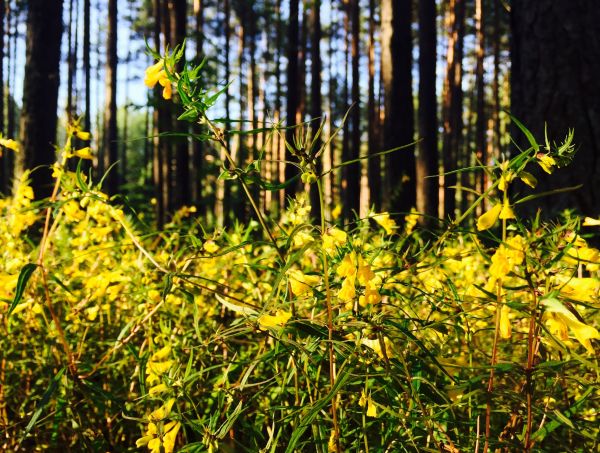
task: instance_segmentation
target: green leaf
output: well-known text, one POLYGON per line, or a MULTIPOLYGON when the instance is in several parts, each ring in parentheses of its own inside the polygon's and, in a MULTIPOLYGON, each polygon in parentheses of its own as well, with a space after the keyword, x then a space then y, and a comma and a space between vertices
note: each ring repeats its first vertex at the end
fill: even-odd
POLYGON ((67 368, 63 366, 53 378, 50 383, 50 384, 44 393, 39 403, 37 408, 25 429, 22 439, 27 436, 41 415, 44 408, 48 403, 53 393, 55 392, 59 382, 67 368))
POLYGON ((538 152, 540 147, 533 135, 520 121, 513 116, 514 115, 509 114, 510 118, 525 135, 527 138, 530 144, 535 151, 538 152))
POLYGON ((15 295, 13 300, 10 306, 8 311, 7 316, 11 316, 10 315, 16 307, 21 299, 25 289, 27 283, 34 271, 37 267, 37 264, 32 263, 28 263, 22 268, 20 273, 18 279, 15 295))

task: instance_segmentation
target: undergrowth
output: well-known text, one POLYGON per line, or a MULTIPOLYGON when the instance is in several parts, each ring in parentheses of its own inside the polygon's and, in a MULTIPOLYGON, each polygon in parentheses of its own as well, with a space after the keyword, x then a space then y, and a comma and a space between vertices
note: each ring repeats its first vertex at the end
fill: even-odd
MULTIPOLYGON (((162 231, 156 231, 132 210, 120 205, 80 170, 69 172, 67 162, 91 157, 89 148, 73 149, 72 139, 90 137, 74 122, 54 168, 55 192, 49 200, 35 201, 25 173, 12 197, 0 201, 0 320, 6 334, 0 336, 0 443, 2 450, 132 451, 138 448, 159 451, 494 451, 598 451, 598 358, 597 354, 600 252, 586 241, 600 222, 567 214, 554 222, 517 218, 514 207, 540 196, 514 187, 519 180, 534 189, 536 182, 529 168, 540 165, 547 173, 573 159, 572 133, 560 144, 539 144, 518 121, 531 146, 494 165, 476 168, 487 173, 490 185, 467 211, 435 235, 418 226, 419 213, 408 213, 399 226, 389 213, 374 213, 345 227, 332 221, 311 222, 308 194, 297 195, 281 219, 269 219, 259 209, 248 186, 256 181, 261 155, 249 168, 239 168, 226 147, 225 132, 207 114, 218 93, 209 93, 198 86, 198 67, 187 67, 177 74, 173 68, 182 54, 181 47, 147 70, 147 85, 162 84, 167 99, 175 89, 184 111, 180 119, 203 123, 225 156, 223 175, 237 180, 254 210, 255 220, 229 229, 209 229, 190 207, 182 208, 162 231), (28 239, 28 233, 40 227, 43 232, 40 242, 28 239), (490 209, 474 220, 475 208, 486 205, 490 209)), ((322 184, 316 161, 324 148, 314 149, 315 139, 300 150, 289 144, 305 184, 322 184)), ((18 143, 1 138, 0 145, 18 152, 18 143)))

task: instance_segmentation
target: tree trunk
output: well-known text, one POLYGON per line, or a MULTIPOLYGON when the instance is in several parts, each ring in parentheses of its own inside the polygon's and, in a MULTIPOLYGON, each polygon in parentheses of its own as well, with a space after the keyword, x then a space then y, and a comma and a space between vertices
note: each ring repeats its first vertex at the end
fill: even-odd
MULTIPOLYGON (((486 165, 488 159, 486 142, 487 122, 485 112, 484 83, 484 70, 485 44, 483 0, 475 0, 475 19, 477 46, 476 51, 476 64, 475 73, 476 95, 476 112, 475 135, 476 155, 478 159, 482 164, 486 165)), ((477 176, 477 183, 475 189, 482 193, 486 184, 486 173, 482 171, 477 176)))
POLYGON ((117 125, 117 111, 116 100, 117 76, 117 0, 108 0, 108 23, 106 75, 104 122, 104 171, 109 173, 105 180, 105 185, 104 189, 110 194, 114 194, 118 192, 118 183, 119 179, 117 166, 108 168, 118 160, 117 125))
MULTIPOLYGON (((173 204, 173 210, 179 209, 180 207, 190 205, 191 201, 191 191, 189 165, 190 161, 187 137, 178 136, 175 140, 175 166, 176 178, 173 184, 174 197, 173 204)), ((171 48, 182 44, 186 36, 187 4, 187 0, 169 0, 169 6, 171 25, 171 48)), ((187 123, 176 119, 178 115, 172 107, 171 109, 173 125, 173 130, 179 134, 185 134, 189 131, 187 123)), ((179 62, 177 70, 181 72, 183 65, 179 62)), ((175 95, 177 102, 180 102, 177 95, 175 95)))
MULTIPOLYGON (((0 0, 0 134, 5 135, 4 120, 4 75, 3 71, 4 65, 4 52, 5 46, 4 42, 5 38, 4 24, 5 14, 5 0, 0 0)), ((0 154, 0 193, 4 194, 8 194, 8 169, 5 163, 6 159, 4 155, 0 154)))
MULTIPOLYGON (((295 129, 290 126, 296 125, 296 120, 300 102, 299 91, 298 57, 299 25, 298 21, 299 9, 299 0, 290 0, 289 7, 288 42, 287 57, 288 61, 287 72, 287 105, 286 124, 288 128, 285 133, 286 141, 293 146, 295 129)), ((285 178, 288 182, 298 174, 295 166, 286 164, 285 169, 285 178)), ((291 183, 286 187, 285 192, 286 197, 295 195, 296 189, 296 183, 291 183)), ((285 152, 286 160, 294 161, 297 159, 288 152, 285 152)))
POLYGON ((418 112, 419 134, 421 141, 419 145, 419 156, 416 164, 417 204, 417 210, 426 216, 421 223, 430 224, 429 220, 433 220, 438 217, 438 178, 432 176, 438 174, 437 112, 436 81, 436 0, 421 0, 419 4, 419 43, 420 47, 419 58, 419 108, 418 112))
MULTIPOLYGON (((574 141, 578 151, 571 165, 565 168, 556 169, 551 176, 538 171, 539 183, 536 192, 584 184, 581 189, 537 199, 535 203, 527 203, 522 207, 532 213, 540 207, 544 215, 550 215, 567 208, 576 210, 583 214, 598 217, 600 200, 600 85, 600 9, 595 0, 582 0, 547 2, 539 2, 527 0, 513 0, 511 13, 512 43, 512 112, 533 134, 539 142, 544 143, 544 129, 546 124, 550 143, 561 143, 570 128, 574 129, 574 141)), ((514 131, 513 135, 519 144, 528 147, 522 133, 514 131)))
POLYGON ((66 108, 67 120, 70 122, 74 112, 73 103, 74 81, 76 60, 76 53, 77 49, 73 47, 73 35, 77 33, 76 26, 74 23, 74 17, 73 13, 74 7, 74 0, 69 0, 69 8, 68 37, 67 70, 67 101, 66 108))
MULTIPOLYGON (((384 149, 388 150, 414 142, 414 112, 412 92, 412 73, 411 1, 406 0, 398 1, 382 0, 382 73, 385 97, 384 149)), ((415 204, 416 198, 414 145, 408 148, 396 151, 388 155, 387 173, 389 192, 389 208, 395 212, 408 212, 415 204)))
MULTIPOLYGON (((361 116, 359 74, 360 46, 360 13, 359 0, 352 0, 350 5, 351 19, 351 54, 352 80, 351 95, 352 99, 351 124, 351 141, 349 149, 348 160, 355 160, 359 158, 361 141, 360 138, 360 120, 361 116)), ((353 213, 359 214, 360 210, 360 187, 361 163, 358 162, 345 167, 347 186, 344 206, 345 210, 345 219, 349 220, 353 218, 353 213)))
POLYGON ((30 0, 28 4, 26 57, 20 132, 23 150, 18 156, 15 173, 19 177, 26 169, 30 170, 42 166, 31 173, 31 183, 36 200, 51 196, 53 180, 50 167, 56 160, 54 148, 56 137, 60 50, 62 30, 62 1, 50 2, 43 0, 30 0))
MULTIPOLYGON (((200 140, 195 139, 193 142, 193 156, 194 174, 195 182, 194 186, 195 190, 194 199, 195 204, 199 207, 200 213, 203 216, 206 212, 206 205, 203 201, 203 195, 202 191, 203 187, 203 182, 204 143, 200 140)), ((194 0, 193 7, 193 11, 195 19, 195 34, 194 34, 196 46, 196 64, 200 64, 204 56, 204 52, 203 48, 204 42, 204 0, 194 0)), ((195 124, 193 130, 195 134, 199 134, 203 132, 202 126, 195 124)), ((203 77, 202 72, 198 76, 203 77)))
MULTIPOLYGON (((158 136, 161 126, 164 121, 164 110, 161 98, 160 87, 156 86, 154 90, 153 98, 154 102, 153 123, 153 179, 155 190, 157 224, 160 229, 165 221, 165 212, 167 207, 165 194, 166 190, 166 176, 164 172, 164 168, 163 139, 158 136)), ((153 5, 154 27, 153 31, 155 48, 159 53, 161 49, 161 25, 162 9, 161 0, 154 0, 153 5)))
MULTIPOLYGON (((314 0, 311 13, 311 22, 312 28, 310 48, 311 50, 311 93, 310 97, 311 103, 311 112, 312 128, 313 134, 317 131, 322 121, 322 103, 321 88, 322 90, 321 75, 322 65, 320 52, 321 34, 321 23, 320 19, 321 9, 321 0, 314 0)), ((315 182, 310 188, 311 202, 311 215, 317 224, 320 224, 321 212, 319 200, 318 186, 315 182)), ((318 152, 322 145, 322 140, 318 137, 311 151, 313 153, 318 152)), ((317 158, 317 174, 321 173, 323 167, 321 163, 323 157, 317 158)))
MULTIPOLYGON (((450 172, 456 170, 462 136, 462 70, 464 25, 465 5, 464 0, 450 0, 449 11, 449 25, 450 33, 448 41, 446 77, 444 83, 442 115, 443 119, 443 144, 442 148, 444 172, 450 172)), ((456 187, 457 179, 456 173, 444 175, 444 214, 446 218, 455 216, 456 201, 454 185, 456 187)))
POLYGON ((83 7, 83 64, 85 89, 84 100, 84 124, 83 126, 85 131, 91 131, 91 110, 90 106, 91 98, 91 75, 90 52, 90 0, 84 0, 83 7))
POLYGON ((368 176, 370 196, 370 204, 378 213, 381 208, 381 164, 379 156, 375 157, 374 154, 380 152, 379 143, 379 127, 378 114, 376 110, 375 93, 375 6, 375 0, 369 0, 369 24, 368 31, 369 35, 368 52, 368 103, 367 107, 368 113, 368 152, 370 156, 368 163, 368 176))

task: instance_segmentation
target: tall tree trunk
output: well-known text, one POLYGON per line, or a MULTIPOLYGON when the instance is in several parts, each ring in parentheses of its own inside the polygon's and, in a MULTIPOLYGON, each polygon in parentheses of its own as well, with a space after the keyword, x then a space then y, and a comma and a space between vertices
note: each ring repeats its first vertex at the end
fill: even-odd
POLYGON ((502 10, 499 0, 493 0, 493 28, 493 56, 494 66, 492 87, 493 105, 492 119, 493 123, 493 128, 492 153, 488 152, 488 159, 500 155, 502 151, 501 147, 502 145, 500 123, 500 112, 501 108, 500 103, 500 31, 500 14, 502 10))
MULTIPOLYGON (((460 146, 462 142, 462 70, 464 25, 465 5, 464 0, 450 0, 449 11, 449 25, 450 33, 448 41, 446 76, 444 82, 442 115, 443 119, 443 144, 442 148, 444 172, 450 172, 456 169, 460 146)), ((445 218, 454 216, 456 207, 455 188, 458 176, 454 173, 444 175, 444 214, 445 218)))
MULTIPOLYGON (((411 2, 407 0, 400 1, 382 0, 382 73, 385 97, 384 148, 387 150, 410 144, 414 141, 414 112, 412 92, 412 65, 411 2)), ((389 154, 387 170, 389 192, 389 208, 395 212, 407 212, 415 204, 416 198, 414 145, 389 154)))
POLYGON ((117 111, 116 100, 117 78, 117 0, 108 0, 108 28, 107 45, 106 76, 104 122, 104 171, 108 171, 104 188, 108 193, 113 194, 118 193, 118 184, 119 178, 117 165, 109 170, 109 167, 118 160, 117 125, 117 111))
POLYGON ((91 110, 90 106, 91 96, 91 75, 90 52, 90 0, 84 0, 83 7, 83 66, 85 90, 84 101, 84 131, 91 131, 91 110))
MULTIPOLYGON (((285 136, 288 143, 293 146, 295 129, 291 127, 296 124, 298 110, 300 102, 299 91, 298 55, 299 25, 298 21, 299 9, 299 0, 290 0, 289 7, 288 42, 287 57, 288 61, 287 72, 287 106, 286 123, 287 127, 285 136)), ((292 165, 286 164, 285 169, 285 178, 288 182, 298 174, 296 168, 292 165)), ((286 196, 293 196, 296 191, 296 185, 293 182, 286 187, 285 192, 286 196)), ((296 159, 290 153, 286 153, 286 160, 295 161, 296 159)))
MULTIPOLYGON (((173 209, 176 210, 191 203, 191 192, 189 166, 190 161, 189 156, 188 142, 187 138, 180 135, 175 142, 175 180, 173 186, 174 197, 173 202, 173 209)), ((187 0, 169 0, 169 6, 171 26, 171 48, 182 44, 186 37, 187 5, 187 0)), ((171 110, 173 125, 173 129, 176 133, 181 134, 187 133, 187 123, 176 119, 177 115, 172 107, 171 110)), ((178 71, 183 69, 182 64, 179 64, 178 71)))
MULTIPOLYGON (((360 127, 360 120, 361 116, 359 74, 360 48, 360 15, 359 0, 352 0, 350 5, 351 21, 351 37, 352 82, 351 95, 353 104, 351 114, 351 142, 349 150, 348 160, 355 160, 359 158, 361 141, 360 136, 361 132, 360 127)), ((345 207, 345 219, 348 220, 352 219, 354 213, 359 214, 360 208, 360 186, 361 166, 360 162, 345 167, 347 174, 346 179, 347 183, 344 209, 345 207)))
MULTIPOLYGON (((206 213, 206 205, 203 201, 203 196, 202 191, 203 185, 202 181, 203 179, 204 143, 200 140, 193 140, 193 158, 195 185, 194 203, 200 208, 200 214, 203 215, 206 213)), ((196 47, 196 64, 200 63, 204 57, 204 0, 194 0, 193 7, 193 11, 195 19, 195 31, 194 35, 196 47)), ((194 133, 198 134, 202 133, 203 129, 200 125, 196 124, 193 127, 194 133)), ((199 74, 201 78, 204 74, 199 74)))
MULTIPOLYGON (((544 130, 547 125, 549 143, 561 143, 570 128, 574 129, 574 141, 578 151, 570 167, 556 169, 551 176, 539 171, 539 182, 536 192, 583 184, 583 188, 538 199, 533 203, 523 204, 523 209, 533 212, 541 208, 544 215, 554 214, 563 209, 574 209, 585 215, 598 217, 600 202, 600 85, 600 9, 595 0, 582 0, 547 2, 538 2, 530 0, 513 0, 511 12, 512 43, 511 56, 512 113, 525 125, 540 142, 544 144, 544 130)), ((522 133, 516 131, 513 135, 517 142, 527 147, 522 133)))
POLYGON ((436 84, 436 0, 421 0, 418 7, 419 21, 419 108, 418 113, 419 135, 421 139, 419 146, 419 154, 416 166, 417 200, 417 210, 426 216, 422 223, 429 224, 428 218, 433 219, 438 217, 438 179, 432 176, 438 174, 437 111, 436 84))
MULTIPOLYGON (((5 37, 4 24, 6 6, 4 0, 0 0, 0 134, 4 135, 5 131, 4 124, 4 99, 5 95, 4 88, 4 74, 3 70, 4 66, 5 37)), ((9 186, 8 184, 9 178, 6 163, 6 157, 0 154, 0 193, 7 194, 9 186)))
MULTIPOLYGON (((350 77, 351 35, 351 26, 350 22, 351 8, 350 0, 343 0, 342 4, 344 31, 343 38, 344 36, 344 75, 342 93, 342 103, 344 116, 350 107, 349 103, 350 89, 350 77)), ((348 202, 346 194, 348 171, 348 166, 343 166, 340 172, 339 191, 341 200, 343 207, 342 213, 344 218, 348 218, 348 213, 352 211, 348 206, 348 202)), ((343 125, 341 149, 341 162, 349 161, 351 157, 350 146, 350 126, 351 122, 347 119, 343 125)))
POLYGON ((368 103, 367 107, 368 113, 368 151, 369 155, 368 166, 368 175, 370 195, 370 205, 378 212, 381 207, 381 164, 379 156, 373 156, 380 151, 378 134, 379 132, 379 122, 378 114, 376 110, 375 93, 375 26, 375 0, 369 0, 369 11, 368 32, 369 36, 368 49, 368 103))
MULTIPOLYGON (((156 209, 156 215, 158 227, 161 228, 165 221, 166 201, 166 183, 164 171, 164 155, 162 142, 165 140, 158 136, 161 126, 164 122, 164 110, 160 92, 160 87, 156 86, 154 90, 153 135, 153 180, 155 189, 156 209)), ((153 3, 154 28, 153 32, 155 49, 160 52, 161 50, 161 37, 162 7, 161 0, 154 0, 153 3)))
POLYGON ((68 68, 67 71, 67 99, 66 108, 67 120, 70 122, 74 112, 73 103, 74 81, 76 58, 76 49, 73 45, 73 35, 77 33, 76 27, 74 24, 74 16, 73 12, 74 8, 74 0, 69 0, 69 7, 68 38, 67 40, 68 44, 67 63, 68 68))
POLYGON ((19 176, 27 169, 33 169, 42 166, 31 173, 31 184, 36 199, 50 197, 52 189, 52 180, 50 167, 55 161, 54 144, 56 140, 57 112, 57 104, 59 81, 60 48, 62 32, 62 1, 50 2, 43 0, 30 0, 28 4, 26 61, 23 85, 23 96, 20 133, 23 150, 17 157, 15 175, 19 176))
MULTIPOLYGON (((475 73, 476 95, 476 112, 475 135, 476 155, 479 161, 485 165, 488 159, 486 142, 487 122, 485 112, 484 83, 484 68, 485 44, 483 0, 475 0, 475 19, 477 46, 476 51, 476 64, 475 73)), ((486 182, 486 173, 481 171, 476 186, 477 191, 483 192, 486 182)))
MULTIPOLYGON (((311 24, 312 28, 311 39, 311 93, 310 97, 311 103, 310 114, 312 122, 312 130, 314 134, 318 129, 322 121, 322 100, 321 91, 322 87, 321 76, 322 65, 320 52, 321 34, 321 23, 320 19, 321 9, 321 0, 314 0, 311 13, 311 24)), ((320 224, 321 214, 318 187, 315 182, 310 188, 311 202, 311 216, 316 219, 316 223, 320 224)), ((318 137, 311 152, 315 153, 319 151, 322 145, 322 140, 318 137)), ((317 158, 317 174, 320 174, 322 170, 322 157, 317 158)))

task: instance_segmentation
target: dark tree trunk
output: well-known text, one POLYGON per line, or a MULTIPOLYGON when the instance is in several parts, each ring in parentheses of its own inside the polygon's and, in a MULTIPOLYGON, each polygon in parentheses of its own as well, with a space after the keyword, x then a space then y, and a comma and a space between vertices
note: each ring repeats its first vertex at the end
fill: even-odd
POLYGON ((84 100, 84 131, 91 131, 91 110, 90 106, 91 96, 91 75, 90 52, 90 0, 84 0, 83 7, 83 65, 85 89, 84 100))
MULTIPOLYGON (((350 118, 351 120, 351 141, 347 158, 349 161, 358 159, 360 155, 360 146, 361 142, 360 137, 361 132, 360 127, 360 120, 361 116, 359 74, 360 50, 360 13, 359 0, 352 0, 350 5, 351 25, 351 54, 352 80, 351 95, 353 104, 350 118)), ((344 203, 345 219, 348 220, 353 219, 353 213, 359 214, 360 210, 360 189, 361 163, 358 162, 345 167, 346 173, 346 191, 344 203)))
POLYGON ((54 148, 56 137, 60 50, 62 31, 62 1, 50 2, 43 0, 29 0, 28 5, 26 63, 23 85, 23 98, 20 133, 23 150, 18 154, 16 174, 20 175, 24 170, 38 168, 31 175, 32 189, 37 200, 51 195, 53 181, 50 168, 56 158, 54 148))
MULTIPOLYGON (((418 11, 419 17, 419 108, 418 113, 419 135, 421 139, 419 146, 419 156, 416 164, 417 210, 430 218, 438 218, 438 178, 432 176, 438 174, 437 112, 436 79, 436 0, 421 0, 418 11)), ((429 223, 426 217, 424 223, 429 223)))
MULTIPOLYGON (((164 124, 164 109, 160 94, 161 88, 157 85, 154 90, 153 134, 153 180, 155 189, 156 207, 156 215, 158 227, 161 228, 165 221, 165 213, 167 206, 166 197, 168 193, 166 185, 166 177, 164 171, 164 166, 163 140, 158 136, 162 124, 164 124)), ((153 32, 155 49, 160 52, 161 46, 161 37, 162 9, 161 0, 153 0, 153 5, 154 27, 153 32)))
MULTIPOLYGON (((321 23, 320 19, 321 7, 321 0, 314 0, 311 13, 311 23, 312 27, 311 40, 311 93, 310 97, 311 103, 311 109, 312 129, 313 133, 317 131, 322 121, 321 71, 322 65, 320 52, 321 34, 321 23)), ((317 224, 320 223, 321 213, 319 201, 318 187, 316 183, 311 185, 311 216, 316 219, 317 224)), ((322 140, 318 138, 311 151, 315 153, 322 147, 322 140)), ((317 159, 317 175, 322 171, 322 156, 317 159)))
MULTIPOLYGON (((464 0, 451 0, 449 6, 449 25, 450 33, 448 41, 447 67, 444 85, 442 114, 443 120, 443 146, 442 151, 444 172, 450 172, 456 170, 462 138, 462 69, 465 7, 464 0)), ((455 188, 457 181, 456 173, 444 175, 444 214, 446 218, 454 216, 456 207, 455 188)))
MULTIPOLYGON (((297 122, 297 114, 300 102, 299 91, 298 56, 299 34, 299 25, 298 21, 299 9, 299 0, 290 0, 289 7, 288 42, 287 57, 288 61, 287 72, 287 106, 286 123, 287 127, 285 136, 288 143, 293 146, 295 129, 291 128, 297 122)), ((285 169, 285 178, 287 182, 298 174, 296 168, 292 165, 286 164, 285 169)), ((286 196, 293 196, 296 191, 296 185, 293 183, 287 186, 285 192, 286 196)), ((288 152, 286 152, 286 160, 294 161, 297 159, 288 152)))
MULTIPOLYGON (((189 156, 188 143, 187 138, 180 137, 176 138, 175 147, 175 167, 176 177, 173 188, 174 193, 173 210, 191 204, 191 191, 189 165, 190 161, 189 156)), ((173 48, 177 45, 182 45, 186 35, 187 5, 187 0, 169 0, 169 8, 171 19, 171 31, 172 37, 170 47, 173 48)), ((172 108, 173 115, 173 130, 179 134, 185 134, 187 131, 187 123, 176 120, 177 115, 172 108)), ((182 65, 179 65, 178 71, 183 70, 182 65)))
MULTIPOLYGON (((382 71, 385 99, 385 118, 383 135, 384 147, 387 150, 410 144, 414 141, 414 112, 412 92, 412 67, 411 2, 407 0, 396 1, 390 0, 382 0, 382 71)), ((416 198, 414 145, 389 154, 387 170, 389 192, 389 208, 395 212, 407 212, 415 204, 416 198)))
MULTIPOLYGON (((4 123, 4 76, 3 70, 4 66, 5 33, 4 29, 5 9, 5 0, 0 0, 0 134, 4 135, 5 132, 4 123)), ((0 154, 0 193, 7 194, 8 192, 8 169, 5 163, 6 157, 0 154)))
POLYGON ((107 46, 106 77, 104 123, 104 164, 103 168, 108 174, 105 180, 105 185, 104 189, 110 194, 114 194, 118 192, 118 185, 119 179, 117 166, 112 167, 109 172, 109 167, 118 160, 117 123, 116 89, 117 85, 117 0, 108 0, 108 29, 107 46))
POLYGON ((68 121, 70 121, 74 112, 73 102, 74 82, 76 59, 76 53, 77 49, 73 45, 73 35, 77 33, 76 26, 74 23, 74 10, 75 4, 74 0, 69 0, 69 11, 68 34, 68 46, 67 61, 68 65, 67 76, 67 97, 66 112, 68 121))
MULTIPOLYGON (((476 155, 479 161, 485 165, 488 159, 487 154, 486 138, 487 124, 485 112, 484 83, 484 68, 485 46, 484 17, 483 4, 483 0, 475 0, 475 19, 477 46, 476 49, 476 65, 475 72, 476 94, 475 112, 476 116, 475 129, 475 135, 476 155)), ((485 177, 486 173, 482 171, 478 177, 475 189, 482 193, 486 184, 485 177)))
MULTIPOLYGON (((200 214, 205 214, 206 210, 206 206, 203 200, 202 188, 204 149, 202 140, 193 140, 193 158, 195 182, 195 191, 194 200, 195 204, 199 206, 200 210, 200 214)), ((195 31, 196 51, 196 63, 199 64, 204 57, 203 45, 204 43, 204 0, 194 0, 195 31)), ((194 125, 193 129, 196 134, 202 133, 204 129, 199 125, 194 125)))
POLYGON ((375 12, 375 0, 369 0, 369 24, 368 31, 369 35, 368 52, 368 103, 367 107, 368 113, 368 152, 370 156, 368 163, 368 175, 370 195, 370 204, 378 213, 381 207, 381 162, 379 156, 375 157, 374 154, 380 151, 379 144, 379 117, 376 106, 375 95, 375 12))
MULTIPOLYGON (((536 191, 540 191, 583 184, 583 189, 545 197, 522 206, 532 212, 541 207, 543 214, 554 214, 566 208, 575 209, 583 214, 598 216, 600 203, 600 99, 600 10, 595 0, 583 0, 544 2, 529 0, 513 0, 511 14, 512 40, 512 112, 533 134, 540 142, 544 144, 544 128, 546 123, 550 142, 560 143, 570 128, 574 129, 578 151, 573 162, 569 167, 557 169, 551 176, 539 171, 539 184, 536 191)), ((528 146, 521 132, 513 131, 513 135, 520 145, 528 146)))

